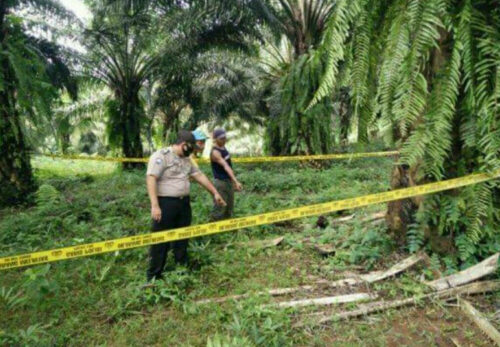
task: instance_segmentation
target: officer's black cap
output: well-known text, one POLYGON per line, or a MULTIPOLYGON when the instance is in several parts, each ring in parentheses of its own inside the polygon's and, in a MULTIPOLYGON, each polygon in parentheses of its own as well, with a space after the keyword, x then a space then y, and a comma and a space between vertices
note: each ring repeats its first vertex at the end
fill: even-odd
POLYGON ((184 142, 186 142, 190 143, 194 145, 195 143, 195 138, 192 132, 185 130, 181 130, 178 132, 177 139, 177 144, 184 142))

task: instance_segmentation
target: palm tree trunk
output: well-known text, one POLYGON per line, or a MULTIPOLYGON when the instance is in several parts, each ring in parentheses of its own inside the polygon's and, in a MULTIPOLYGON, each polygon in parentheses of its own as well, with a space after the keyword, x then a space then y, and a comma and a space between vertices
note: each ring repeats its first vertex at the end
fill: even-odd
POLYGON ((344 102, 342 98, 339 107, 339 128, 340 126, 339 142, 341 147, 345 147, 348 145, 348 141, 350 122, 350 116, 348 100, 344 102))
POLYGON ((266 130, 266 136, 268 140, 268 150, 272 156, 277 156, 283 154, 283 150, 281 146, 281 138, 279 129, 274 123, 273 125, 273 120, 270 120, 266 130))
POLYGON ((60 149, 62 153, 63 154, 67 154, 67 151, 71 144, 70 138, 70 134, 66 132, 63 133, 58 136, 60 137, 59 141, 60 149))
MULTIPOLYGON (((419 199, 405 199, 401 200, 395 201, 388 203, 388 210, 386 216, 387 225, 395 240, 398 244, 403 245, 406 243, 406 235, 408 230, 408 226, 414 222, 415 214, 418 208, 420 201, 419 199)), ((395 165, 391 174, 391 190, 416 186, 415 179, 416 170, 410 168, 404 165, 395 165)))
POLYGON ((164 116, 162 132, 162 139, 166 145, 174 142, 180 127, 179 115, 185 105, 179 105, 175 103, 172 103, 166 112, 164 116))
POLYGON ((0 66, 1 80, 3 80, 3 88, 0 92, 0 205, 1 207, 28 202, 32 193, 36 190, 36 185, 33 177, 28 149, 25 143, 19 115, 16 109, 15 89, 13 83, 15 83, 15 76, 5 54, 2 54, 5 50, 8 32, 5 26, 5 17, 7 13, 5 1, 0 3, 0 66))
MULTIPOLYGON (((140 136, 142 111, 139 99, 138 92, 136 93, 129 93, 129 98, 125 99, 121 98, 122 127, 123 136, 122 137, 122 147, 123 155, 127 158, 143 158, 143 148, 141 138, 140 136)), ((144 163, 123 163, 123 168, 126 169, 140 168, 144 167, 144 163)))
POLYGON ((30 155, 24 140, 23 132, 19 115, 15 107, 15 92, 10 84, 13 82, 13 75, 9 65, 6 59, 2 59, 1 63, 4 85, 4 90, 0 92, 0 201, 0 207, 14 205, 30 201, 31 194, 36 190, 36 186, 32 172, 30 161, 30 155))
MULTIPOLYGON (((422 196, 410 199, 405 199, 388 203, 388 210, 386 216, 386 220, 390 231, 394 234, 395 240, 401 244, 406 244, 406 233, 410 224, 415 223, 415 216, 418 208, 422 202, 422 196)), ((434 79, 450 56, 449 33, 445 30, 440 30, 441 36, 439 46, 433 50, 429 62, 425 67, 424 74, 426 76, 428 87, 432 88, 434 79)), ((395 165, 391 174, 391 189, 396 189, 414 186, 421 183, 416 180, 417 165, 411 168, 405 165, 395 165)), ((431 230, 427 230, 425 235, 433 248, 437 248, 433 246, 446 244, 445 248, 449 246, 447 240, 442 240, 438 233, 431 230)), ((408 136, 403 137, 398 126, 394 124, 393 129, 393 140, 400 140, 402 144, 406 141, 408 136)))

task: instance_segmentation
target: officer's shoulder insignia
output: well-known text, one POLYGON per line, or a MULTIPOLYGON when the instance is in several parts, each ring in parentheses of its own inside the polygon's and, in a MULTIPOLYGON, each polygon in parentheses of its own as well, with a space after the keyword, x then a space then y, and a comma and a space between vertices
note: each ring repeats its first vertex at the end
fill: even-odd
POLYGON ((155 161, 155 162, 157 165, 161 165, 163 162, 164 161, 160 158, 157 158, 155 161))

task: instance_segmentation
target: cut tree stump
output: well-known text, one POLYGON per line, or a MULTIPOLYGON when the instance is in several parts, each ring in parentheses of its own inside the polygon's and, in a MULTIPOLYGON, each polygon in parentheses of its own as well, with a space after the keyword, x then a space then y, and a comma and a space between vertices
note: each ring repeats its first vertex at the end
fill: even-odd
POLYGON ((277 304, 264 305, 264 307, 270 307, 285 308, 296 307, 315 306, 319 306, 337 304, 354 302, 364 300, 368 300, 377 298, 377 295, 366 293, 356 293, 350 294, 337 296, 317 298, 298 300, 282 302, 276 303, 277 304))
POLYGON ((492 273, 496 270, 498 265, 498 261, 500 253, 497 253, 492 256, 475 265, 457 273, 452 275, 429 282, 424 283, 428 285, 436 290, 441 290, 456 287, 473 281, 492 273))
POLYGON ((474 322, 483 332, 486 335, 492 340, 494 341, 497 346, 500 346, 500 334, 496 328, 469 302, 465 299, 459 298, 458 301, 460 308, 463 310, 470 320, 474 322))
MULTIPOLYGON (((368 306, 361 309, 343 312, 330 316, 325 316, 319 320, 312 323, 316 325, 339 320, 345 320, 378 312, 394 308, 398 308, 411 305, 415 305, 424 300, 438 299, 442 299, 447 301, 451 300, 455 300, 457 295, 470 295, 496 291, 500 290, 500 281, 486 281, 469 284, 464 286, 447 289, 421 296, 415 296, 407 299, 397 300, 387 302, 383 301, 375 302, 368 306)), ((296 327, 300 327, 306 325, 304 322, 299 322, 293 326, 296 327)))

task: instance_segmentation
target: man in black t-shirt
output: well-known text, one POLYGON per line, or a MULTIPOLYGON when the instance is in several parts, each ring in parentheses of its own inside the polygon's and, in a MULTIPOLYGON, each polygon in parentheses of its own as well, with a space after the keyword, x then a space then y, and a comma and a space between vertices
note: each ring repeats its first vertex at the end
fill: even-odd
POLYGON ((234 191, 242 191, 242 184, 237 180, 232 168, 232 164, 230 155, 225 146, 227 138, 225 129, 215 129, 213 133, 213 138, 214 144, 210 154, 210 158, 215 187, 227 204, 226 206, 220 206, 214 203, 214 207, 211 216, 211 220, 214 221, 230 218, 233 214, 234 202, 234 191))

